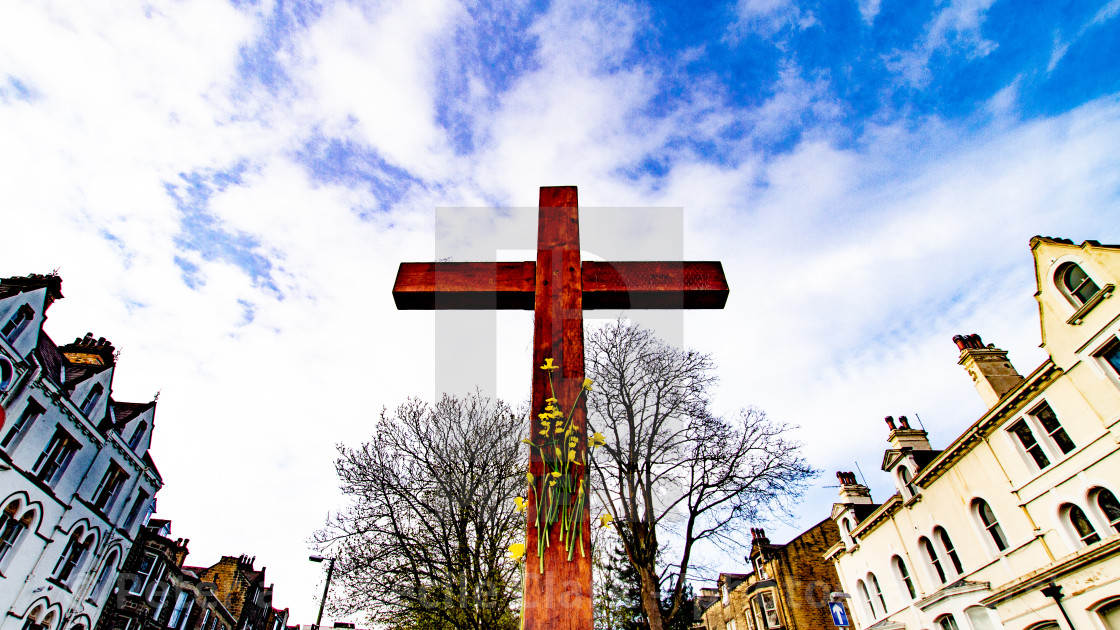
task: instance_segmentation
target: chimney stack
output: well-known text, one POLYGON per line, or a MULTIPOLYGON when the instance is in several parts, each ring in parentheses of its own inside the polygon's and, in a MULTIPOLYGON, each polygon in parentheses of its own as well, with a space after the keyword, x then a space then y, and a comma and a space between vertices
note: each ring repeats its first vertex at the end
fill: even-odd
POLYGON ((991 344, 985 347, 978 334, 953 336, 953 340, 961 352, 958 363, 963 366, 973 380, 975 387, 988 408, 995 406, 1003 396, 1023 382, 1023 376, 1018 373, 1008 360, 1006 351, 995 347, 991 344))
POLYGON ((840 503, 847 504, 872 504, 872 500, 869 488, 866 486, 857 482, 855 474, 850 472, 837 472, 836 474, 840 484, 839 494, 841 498, 840 503))
POLYGON ((901 450, 931 450, 926 431, 911 427, 906 416, 899 416, 896 427, 892 417, 888 416, 886 420, 890 429, 888 440, 892 449, 901 450))

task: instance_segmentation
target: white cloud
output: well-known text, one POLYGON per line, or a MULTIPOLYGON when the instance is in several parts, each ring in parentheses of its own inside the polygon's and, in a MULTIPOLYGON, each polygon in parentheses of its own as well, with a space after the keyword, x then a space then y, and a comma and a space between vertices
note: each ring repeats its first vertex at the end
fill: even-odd
MULTIPOLYGON (((412 394, 429 397, 438 382, 433 314, 395 311, 389 293, 398 262, 437 256, 432 209, 445 206, 534 205, 539 185, 579 184, 583 206, 679 206, 685 209, 681 247, 686 258, 723 260, 732 289, 728 310, 684 315, 686 341, 714 353, 721 369, 720 409, 758 403, 777 418, 799 423, 813 464, 829 468, 877 460, 882 415, 918 412, 941 445, 980 410, 956 362, 950 335, 973 331, 1008 349, 1022 372, 1039 361, 1027 239, 1035 233, 1116 241, 1115 227, 1103 211, 1117 202, 1120 104, 1107 98, 1050 120, 1016 121, 1012 85, 989 103, 993 122, 978 131, 935 118, 883 122, 841 147, 829 130, 802 126, 840 124, 842 109, 827 81, 787 64, 768 99, 754 107, 729 107, 718 77, 699 77, 658 117, 648 115, 666 76, 656 62, 627 58, 648 17, 639 10, 558 3, 528 30, 539 41, 534 64, 499 95, 472 81, 474 154, 457 157, 435 114, 439 96, 433 73, 464 13, 458 4, 330 5, 307 32, 295 32, 281 59, 293 82, 269 93, 239 82, 239 51, 262 34, 261 14, 202 1, 151 3, 148 14, 132 6, 15 4, 0 25, 0 67, 33 90, 33 98, 4 103, 0 123, 0 202, 8 231, 0 275, 61 270, 67 298, 52 307, 48 331, 61 343, 90 329, 124 350, 114 389, 120 400, 147 400, 162 387, 153 451, 167 483, 159 508, 192 543, 191 563, 215 562, 220 554, 255 554, 299 623, 313 615, 319 567, 306 562, 305 538, 338 503, 331 464, 336 442, 356 444, 369 435, 376 412, 412 394), (237 252, 269 260, 275 291, 252 277, 235 257, 181 244, 183 217, 163 186, 189 187, 179 175, 224 171, 244 163, 240 182, 211 192, 203 210, 217 233, 245 236, 237 252), (347 139, 419 179, 389 196, 362 178, 330 182, 312 177, 294 158, 315 133, 347 139), (793 150, 769 156, 752 152, 753 143, 804 130, 793 150), (649 155, 664 160, 665 177, 625 174, 649 155), (201 286, 187 287, 175 256, 197 266, 201 286), (717 161, 702 143, 718 144, 727 157, 717 161), (737 124, 748 129, 742 137, 726 138, 737 124)), ((917 79, 935 48, 983 55, 983 3, 956 3, 932 22, 911 63, 917 79)), ((498 389, 516 399, 524 389, 531 322, 527 313, 502 313, 497 321, 498 389)), ((532 222, 499 216, 463 229, 510 243, 501 249, 534 249, 532 222)), ((583 215, 588 242, 609 242, 615 219, 589 211, 583 215)), ((740 8, 757 19, 789 19, 793 3, 745 3, 740 8)), ((830 498, 818 493, 805 503, 804 519, 823 519, 830 498)), ((865 466, 877 493, 886 486, 865 466)))
POLYGON ((930 59, 936 54, 961 55, 967 59, 974 59, 986 56, 996 49, 997 44, 983 37, 981 32, 986 10, 993 4, 994 0, 953 0, 948 6, 938 11, 925 27, 923 35, 911 49, 898 51, 884 57, 884 62, 889 70, 898 74, 912 87, 924 87, 933 78, 929 68, 930 59))

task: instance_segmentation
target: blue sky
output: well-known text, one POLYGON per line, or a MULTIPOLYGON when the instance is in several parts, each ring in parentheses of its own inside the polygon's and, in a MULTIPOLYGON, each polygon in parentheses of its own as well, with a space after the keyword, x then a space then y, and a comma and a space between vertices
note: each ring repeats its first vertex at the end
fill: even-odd
MULTIPOLYGON (((0 28, 0 194, 6 236, 0 275, 61 271, 67 298, 53 307, 47 330, 60 343, 91 330, 124 350, 115 386, 118 399, 143 401, 162 389, 153 450, 168 484, 159 497, 160 515, 174 520, 175 535, 191 537, 193 563, 245 552, 267 565, 282 604, 302 623, 315 613, 319 567, 306 561, 308 536, 339 503, 331 466, 336 442, 355 444, 369 435, 376 413, 412 394, 430 398, 442 383, 470 378, 470 365, 452 378, 436 356, 496 356, 495 390, 514 400, 524 395, 531 320, 524 312, 481 317, 396 312, 388 292, 399 261, 448 257, 526 258, 534 239, 532 211, 435 211, 439 208, 524 208, 534 206, 541 185, 578 184, 589 256, 641 249, 723 261, 733 291, 726 310, 658 319, 665 334, 712 353, 721 368, 716 406, 725 413, 752 404, 799 428, 809 459, 824 471, 790 521, 765 524, 778 541, 828 515, 832 472, 859 462, 878 498, 891 487, 874 466, 886 445, 883 415, 919 415, 940 447, 980 415, 982 405, 957 363, 951 335, 975 332, 1004 349, 1024 374, 1041 362, 1029 237, 1038 234, 1120 243, 1115 217, 1120 197, 1120 1, 1020 2, 985 0, 812 2, 761 0, 722 3, 636 2, 241 2, 202 0, 78 3, 18 1, 5 4, 0 28), (649 208, 675 208, 666 245, 597 207, 622 207, 652 218, 649 208), (228 490, 231 475, 245 480, 236 492, 228 490), (206 466, 201 452, 228 464, 206 466)), ((710 553, 708 568, 740 570, 710 553)))

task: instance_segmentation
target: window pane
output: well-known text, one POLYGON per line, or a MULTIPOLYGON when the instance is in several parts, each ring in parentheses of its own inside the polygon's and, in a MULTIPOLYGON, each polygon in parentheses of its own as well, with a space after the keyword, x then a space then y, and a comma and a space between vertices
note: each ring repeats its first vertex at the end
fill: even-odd
POLYGON ((1037 443, 1030 429, 1024 421, 1021 420, 1011 427, 1011 431, 1015 434, 1025 450, 1032 458, 1036 464, 1041 469, 1046 468, 1050 462, 1041 448, 1037 443))
POLYGON ((1069 510, 1069 517, 1083 545, 1090 545, 1099 541, 1100 537, 1095 531, 1092 525, 1081 508, 1075 505, 1070 505, 1069 510))
POLYGON ((911 578, 903 560, 896 555, 894 559, 895 568, 904 584, 911 600, 916 599, 916 593, 911 578))
POLYGON ((1120 342, 1115 338, 1107 344, 1101 352, 1097 355, 1110 365, 1115 372, 1120 376, 1120 342))
POLYGON ((939 625, 942 630, 958 630, 958 627, 952 615, 946 615, 937 621, 939 625))
POLYGON ((942 584, 946 581, 946 577, 938 557, 931 543, 928 539, 923 537, 920 541, 921 546, 925 552, 930 563, 934 569, 939 580, 942 584))
POLYGON ((1098 494, 1097 499, 1098 505, 1111 526, 1118 532, 1120 532, 1120 503, 1112 492, 1106 489, 1102 489, 1098 494))
POLYGON ((1106 628, 1110 630, 1120 630, 1120 601, 1111 604, 1097 611, 1106 628))
POLYGON ((989 505, 985 501, 981 500, 977 504, 979 515, 986 530, 999 551, 1003 551, 1007 549, 1008 545, 1005 539, 1002 531, 989 505))
POLYGON ((1058 419, 1051 408, 1047 404, 1043 404, 1032 413, 1040 422, 1050 437, 1063 453, 1070 453, 1076 446, 1062 427, 1058 419))
POLYGON ((941 541, 946 552, 950 558, 955 570, 958 575, 963 573, 963 568, 959 557, 954 548, 946 530, 942 528, 938 528, 937 533, 941 541))

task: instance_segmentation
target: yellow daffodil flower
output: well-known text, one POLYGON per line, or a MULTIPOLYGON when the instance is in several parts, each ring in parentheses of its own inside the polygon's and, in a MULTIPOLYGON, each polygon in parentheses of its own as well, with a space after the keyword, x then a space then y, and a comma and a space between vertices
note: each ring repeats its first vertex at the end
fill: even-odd
POLYGON ((561 475, 562 474, 558 471, 554 471, 550 474, 555 478, 559 478, 561 475))
POLYGON ((568 461, 574 461, 577 454, 575 450, 570 450, 568 453, 568 461))
POLYGON ((600 525, 602 527, 608 527, 613 520, 613 517, 609 514, 604 514, 599 517, 600 525))
POLYGON ((526 438, 522 438, 521 441, 522 442, 531 445, 532 443, 530 439, 526 438))
POLYGON ((562 456, 562 452, 560 448, 555 446, 554 451, 557 458, 559 460, 562 456))
POLYGON ((513 559, 520 562, 525 554, 526 548, 525 543, 516 543, 509 546, 508 550, 511 557, 513 559))
POLYGON ((551 405, 555 404, 557 402, 557 398, 551 397, 546 399, 546 404, 551 405))
POLYGON ((535 479, 532 473, 527 471, 526 475, 527 483, 531 484, 533 483, 535 479))
POLYGON ((526 510, 527 506, 526 500, 522 497, 518 496, 514 500, 517 507, 517 512, 523 512, 526 510))
POLYGON ((604 436, 599 432, 595 432, 590 439, 589 442, 593 449, 599 446, 605 445, 606 441, 604 436))
POLYGON ((582 386, 584 390, 591 391, 593 382, 591 378, 585 378, 584 382, 582 386))
POLYGON ((540 369, 547 371, 555 370, 559 368, 559 366, 553 364, 553 358, 546 358, 544 365, 540 366, 540 369))

